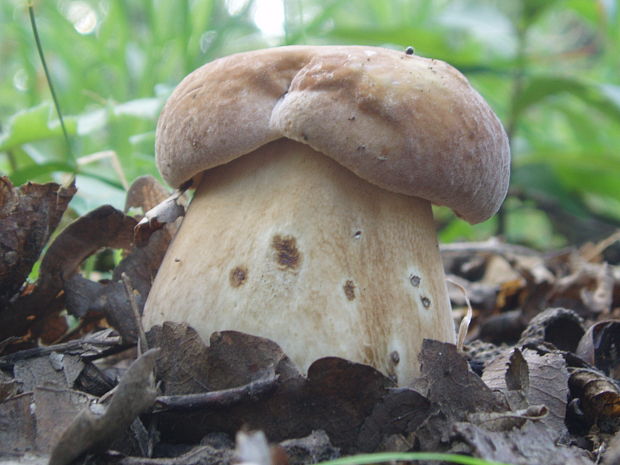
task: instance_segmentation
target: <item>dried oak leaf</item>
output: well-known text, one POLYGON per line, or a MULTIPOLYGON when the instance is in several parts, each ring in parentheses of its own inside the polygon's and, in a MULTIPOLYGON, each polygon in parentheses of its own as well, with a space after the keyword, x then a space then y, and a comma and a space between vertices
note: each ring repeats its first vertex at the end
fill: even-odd
POLYGON ((376 404, 372 412, 365 420, 361 428, 357 446, 361 452, 375 451, 385 438, 394 434, 406 434, 414 432, 428 417, 431 407, 430 401, 415 390, 408 388, 391 388, 385 397, 376 404))
POLYGON ((559 439, 566 431, 564 422, 568 397, 568 381, 569 375, 565 360, 560 354, 552 352, 541 355, 532 350, 513 349, 506 352, 489 364, 485 369, 483 379, 490 388, 504 392, 510 404, 513 409, 544 405, 548 413, 541 420, 550 430, 552 435, 559 439))
MULTIPOLYGON (((148 241, 138 247, 133 243, 136 220, 125 215, 126 223, 122 233, 125 239, 122 248, 126 251, 126 255, 113 271, 111 280, 104 282, 93 282, 76 273, 67 280, 64 286, 67 308, 72 314, 82 317, 89 315, 104 315, 109 323, 117 330, 126 342, 136 341, 138 332, 135 314, 131 309, 134 302, 140 314, 160 264, 176 229, 176 225, 172 224, 151 234, 148 241)), ((137 208, 147 211, 167 196, 167 190, 151 176, 142 176, 132 183, 127 195, 125 209, 137 208)), ((111 244, 106 245, 110 247, 121 248, 111 244)))
MULTIPOLYGON (((586 451, 575 447, 570 447, 558 444, 552 432, 543 424, 537 421, 527 421, 523 426, 507 431, 489 431, 475 424, 461 422, 454 425, 453 437, 454 441, 461 441, 469 447, 469 454, 483 459, 518 465, 544 464, 549 465, 595 465, 589 458, 586 451)), ((461 445, 456 451, 464 452, 461 445)))
POLYGON ((620 321, 614 320, 605 320, 594 324, 588 329, 579 342, 576 352, 576 355, 583 359, 587 363, 599 369, 609 376, 615 379, 620 379, 620 354, 618 351, 620 348, 620 321))
POLYGON ((132 183, 127 192, 125 202, 124 210, 126 213, 133 208, 139 209, 143 212, 150 210, 163 201, 169 196, 168 190, 152 176, 148 175, 144 175, 139 177, 132 183))
POLYGON ((419 359, 421 363, 421 377, 426 387, 426 396, 431 402, 429 415, 416 431, 416 436, 422 451, 436 451, 445 450, 449 447, 451 439, 451 432, 455 423, 461 421, 469 421, 469 417, 475 414, 499 412, 504 412, 508 410, 508 405, 487 387, 480 377, 472 371, 463 355, 459 353, 454 345, 426 339, 423 343, 419 359))
POLYGON ((157 347, 161 351, 156 363, 156 376, 161 385, 161 389, 165 395, 192 394, 209 390, 208 363, 207 357, 208 349, 196 331, 186 324, 179 324, 167 322, 160 326, 154 326, 147 334, 148 347, 157 347))
POLYGON ((165 323, 162 328, 154 327, 147 335, 151 346, 157 346, 157 341, 162 341, 162 354, 158 362, 158 373, 162 379, 165 392, 196 392, 217 389, 213 393, 257 382, 266 378, 277 376, 276 388, 256 399, 246 396, 236 402, 221 402, 218 407, 203 408, 181 413, 168 411, 158 414, 162 437, 168 441, 198 442, 206 433, 222 431, 233 434, 242 427, 264 430, 271 441, 276 441, 305 436, 318 429, 325 429, 335 447, 353 451, 358 442, 358 437, 366 419, 371 415, 376 404, 388 394, 388 390, 394 383, 371 367, 336 358, 321 358, 310 366, 307 377, 302 376, 278 346, 270 340, 233 331, 214 333, 209 347, 202 348, 194 331, 183 325, 165 323))
POLYGON ((467 361, 456 349, 454 345, 437 341, 425 339, 419 357, 421 364, 421 375, 428 387, 427 398, 438 406, 450 420, 455 421, 465 420, 468 414, 480 412, 501 412, 507 410, 507 405, 484 383, 482 379, 471 370, 467 361))
POLYGON ((0 403, 0 457, 5 456, 19 456, 27 451, 31 451, 36 438, 36 420, 32 412, 31 407, 33 404, 34 393, 28 392, 13 397, 0 403))
POLYGON ((45 385, 55 385, 61 387, 73 388, 75 382, 81 374, 84 367, 84 363, 78 355, 69 355, 53 352, 48 355, 34 358, 17 361, 14 366, 14 373, 15 379, 21 383, 23 391, 32 391, 37 387, 45 385))
POLYGON ((280 446, 285 450, 288 457, 288 461, 290 465, 302 465, 321 462, 335 459, 340 456, 339 450, 332 445, 327 434, 322 430, 316 430, 306 437, 287 440, 280 443, 280 446))
POLYGON ((7 177, 0 177, 0 322, 10 300, 20 289, 49 238, 56 228, 69 203, 76 191, 75 185, 64 187, 55 183, 39 184, 27 183, 15 189, 7 177))
MULTIPOLYGON (((151 233, 148 238, 139 241, 135 239, 137 224, 134 230, 134 240, 135 246, 125 258, 115 269, 113 273, 113 280, 119 281, 123 272, 129 277, 133 288, 145 299, 148 294, 152 282, 168 247, 180 223, 173 222, 168 224, 162 229, 151 233)), ((169 193, 167 189, 151 176, 143 176, 136 179, 129 188, 126 198, 125 212, 132 208, 137 208, 147 212, 166 199, 169 193)), ((179 199, 180 203, 184 204, 185 199, 179 199)))
POLYGON ((56 238, 47 251, 41 263, 40 276, 32 292, 26 295, 21 295, 11 306, 4 319, 4 324, 0 326, 0 340, 15 335, 23 335, 32 327, 33 321, 47 316, 62 306, 61 292, 66 281, 75 273, 84 259, 104 247, 128 249, 131 243, 132 231, 136 221, 110 206, 102 206, 73 222, 56 238))
POLYGON ((50 453, 52 444, 56 442, 63 428, 70 424, 76 414, 95 398, 84 393, 56 386, 42 386, 35 388, 33 392, 24 393, 0 403, 0 457, 9 456, 21 456, 27 452, 32 452, 46 455, 50 453))

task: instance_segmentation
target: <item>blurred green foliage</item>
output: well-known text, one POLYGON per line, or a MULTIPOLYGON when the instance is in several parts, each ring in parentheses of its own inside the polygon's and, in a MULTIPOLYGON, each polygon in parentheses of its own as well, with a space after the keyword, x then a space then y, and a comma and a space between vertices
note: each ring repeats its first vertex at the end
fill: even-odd
POLYGON ((513 153, 513 175, 510 195, 499 216, 473 228, 443 209, 437 210, 443 240, 478 239, 501 232, 508 240, 545 248, 601 237, 620 224, 620 0, 255 0, 50 0, 33 2, 41 40, 78 163, 73 163, 62 135, 34 43, 25 0, 3 0, 0 6, 0 172, 8 174, 13 182, 62 180, 75 173, 80 194, 71 204, 77 215, 106 202, 122 208, 125 185, 143 173, 156 174, 153 156, 154 130, 159 110, 170 90, 190 71, 217 57, 240 51, 285 44, 369 44, 403 49, 413 45, 417 54, 442 59, 463 71, 496 111, 510 134, 513 153), (277 29, 278 10, 284 12, 281 32, 274 35, 256 25, 271 15, 277 29))

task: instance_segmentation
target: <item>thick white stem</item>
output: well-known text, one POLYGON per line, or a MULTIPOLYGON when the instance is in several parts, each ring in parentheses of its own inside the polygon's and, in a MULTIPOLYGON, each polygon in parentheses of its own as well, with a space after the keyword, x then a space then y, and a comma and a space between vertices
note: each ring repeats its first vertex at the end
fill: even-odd
POLYGON ((400 385, 408 385, 419 371, 417 356, 424 337, 453 342, 455 338, 430 203, 423 200, 389 192, 366 182, 330 159, 303 144, 281 139, 227 164, 205 173, 178 233, 169 249, 152 288, 144 312, 145 328, 168 320, 189 322, 207 341, 212 332, 233 329, 275 340, 304 372, 314 360, 326 356, 336 356, 371 365, 397 380, 400 385))

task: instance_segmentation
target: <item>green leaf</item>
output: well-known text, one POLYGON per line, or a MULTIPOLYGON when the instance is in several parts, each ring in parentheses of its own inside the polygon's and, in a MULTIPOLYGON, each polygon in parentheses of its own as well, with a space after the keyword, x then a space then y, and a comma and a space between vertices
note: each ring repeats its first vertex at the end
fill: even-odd
POLYGON ((522 10, 521 12, 523 21, 528 26, 538 19, 543 13, 557 2, 557 0, 521 0, 522 6, 522 10))
POLYGON ((9 177, 14 185, 20 185, 39 177, 49 175, 54 172, 67 172, 71 173, 74 172, 74 167, 68 163, 60 162, 49 162, 47 163, 32 165, 19 169, 10 174, 9 177))
POLYGON ((321 462, 317 465, 364 465, 377 464, 389 462, 418 461, 438 461, 464 465, 505 465, 507 464, 494 461, 489 461, 473 457, 454 454, 426 452, 381 452, 383 453, 362 454, 321 462))
POLYGON ((528 79, 527 83, 515 104, 514 113, 516 118, 529 108, 552 96, 564 93, 568 93, 576 97, 589 106, 620 122, 620 89, 616 86, 605 84, 591 84, 574 78, 553 76, 541 76, 528 79))
POLYGON ((544 162, 529 159, 527 163, 521 163, 515 167, 511 176, 511 192, 528 198, 533 199, 537 202, 552 202, 574 215, 583 217, 587 215, 587 211, 582 204, 569 189, 563 183, 553 168, 548 164, 548 160, 544 162))
MULTIPOLYGON (((56 122, 50 122, 51 104, 45 103, 35 107, 16 113, 9 121, 7 130, 0 137, 0 151, 8 151, 27 143, 50 138, 63 137, 62 127, 56 122)), ((67 130, 69 134, 75 134, 77 126, 75 121, 66 119, 67 130)))

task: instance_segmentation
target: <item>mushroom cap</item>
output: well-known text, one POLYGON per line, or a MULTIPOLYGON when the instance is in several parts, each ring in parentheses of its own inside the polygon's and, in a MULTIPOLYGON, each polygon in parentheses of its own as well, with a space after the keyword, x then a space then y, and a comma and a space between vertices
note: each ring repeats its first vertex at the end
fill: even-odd
POLYGON ((285 137, 308 145, 331 158, 365 180, 387 190, 424 199, 453 209, 457 215, 472 223, 482 222, 498 210, 507 192, 510 167, 510 151, 507 136, 497 116, 461 73, 444 62, 377 47, 357 46, 287 46, 237 54, 210 62, 188 75, 173 92, 162 111, 158 124, 156 148, 158 168, 166 181, 175 188, 204 171, 249 153, 273 140, 285 137))

